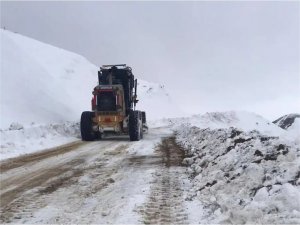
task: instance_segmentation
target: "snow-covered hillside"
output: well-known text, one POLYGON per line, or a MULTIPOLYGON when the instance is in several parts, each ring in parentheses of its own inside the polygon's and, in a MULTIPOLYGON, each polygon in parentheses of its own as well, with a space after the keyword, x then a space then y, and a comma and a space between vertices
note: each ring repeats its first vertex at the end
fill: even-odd
POLYGON ((290 114, 283 116, 278 119, 272 122, 274 123, 280 127, 287 130, 288 131, 290 135, 292 135, 296 137, 300 140, 300 114, 290 114))
POLYGON ((300 145, 300 114, 292 113, 294 114, 291 114, 285 115, 281 117, 274 121, 272 122, 283 129, 284 129, 288 132, 287 133, 285 136, 291 139, 295 139, 300 145))
MULTIPOLYGON (((81 56, 77 54, 58 48, 12 32, 1 29, 1 103, 1 115, 0 128, 4 129, 9 127, 12 122, 17 122, 25 126, 35 123, 36 124, 59 123, 67 121, 78 121, 80 117, 81 112, 90 109, 91 92, 93 88, 97 83, 97 73, 98 67, 94 65, 81 56)), ((165 89, 163 85, 147 82, 139 79, 138 95, 140 100, 137 107, 146 111, 148 119, 153 119, 180 115, 179 111, 165 89)))
POLYGON ((160 124, 166 125, 170 125, 176 129, 176 128, 186 124, 204 129, 206 128, 217 129, 234 127, 246 131, 256 130, 266 135, 281 136, 286 134, 287 132, 271 122, 259 115, 251 112, 243 111, 227 111, 225 112, 210 112, 200 115, 195 115, 190 117, 186 117, 166 119, 161 120, 153 122, 152 126, 156 126, 160 124))
POLYGON ((0 128, 8 128, 12 122, 17 122, 25 126, 27 126, 33 123, 37 124, 58 123, 66 121, 73 121, 78 120, 82 111, 90 108, 91 89, 97 81, 97 67, 89 62, 83 57, 74 53, 37 41, 30 38, 1 29, 1 80, 1 115, 0 128))
POLYGON ((296 113, 292 114, 285 115, 281 117, 274 121, 272 122, 275 124, 279 126, 284 129, 288 130, 291 129, 295 129, 295 127, 299 127, 300 118, 300 114, 294 114, 296 113))
POLYGON ((153 83, 142 80, 138 80, 138 99, 140 99, 137 105, 137 109, 141 110, 146 111, 148 119, 153 120, 165 117, 166 118, 171 118, 181 116, 183 115, 183 113, 178 106, 174 102, 166 89, 164 85, 156 84, 158 83, 153 83))

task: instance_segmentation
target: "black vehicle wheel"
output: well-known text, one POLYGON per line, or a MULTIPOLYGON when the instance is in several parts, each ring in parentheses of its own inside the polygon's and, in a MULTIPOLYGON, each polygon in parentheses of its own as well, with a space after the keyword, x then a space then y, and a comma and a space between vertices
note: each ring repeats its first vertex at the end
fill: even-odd
POLYGON ((129 115, 129 131, 130 141, 139 141, 141 139, 142 135, 142 126, 140 116, 140 112, 138 111, 131 111, 129 115))
POLYGON ((101 133, 98 131, 99 132, 95 132, 95 138, 99 140, 102 139, 102 133, 101 133))
POLYGON ((95 140, 96 136, 94 131, 93 130, 93 125, 92 118, 94 117, 94 113, 92 112, 86 111, 82 113, 81 118, 80 124, 81 136, 83 141, 91 141, 95 140))
POLYGON ((142 113, 142 123, 145 124, 146 122, 146 114, 143 110, 141 113, 142 113))
POLYGON ((143 139, 143 126, 141 124, 140 129, 140 139, 143 139))

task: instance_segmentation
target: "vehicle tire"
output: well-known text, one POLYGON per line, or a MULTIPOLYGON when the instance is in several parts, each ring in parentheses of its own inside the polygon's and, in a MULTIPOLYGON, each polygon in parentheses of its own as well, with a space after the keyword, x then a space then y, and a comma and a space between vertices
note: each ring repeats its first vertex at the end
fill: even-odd
POLYGON ((142 123, 145 124, 146 122, 146 114, 143 110, 141 113, 142 113, 142 123))
POLYGON ((141 137, 141 127, 140 112, 138 111, 131 111, 129 115, 129 131, 130 141, 139 141, 141 137))
POLYGON ((140 128, 140 139, 143 139, 143 125, 141 125, 140 128))
POLYGON ((95 139, 100 140, 102 139, 102 132, 101 134, 98 130, 98 132, 95 132, 95 139))
POLYGON ((95 140, 96 136, 94 131, 93 130, 93 123, 92 118, 94 117, 94 113, 92 112, 86 111, 81 114, 80 128, 81 134, 81 136, 83 141, 91 141, 95 140))

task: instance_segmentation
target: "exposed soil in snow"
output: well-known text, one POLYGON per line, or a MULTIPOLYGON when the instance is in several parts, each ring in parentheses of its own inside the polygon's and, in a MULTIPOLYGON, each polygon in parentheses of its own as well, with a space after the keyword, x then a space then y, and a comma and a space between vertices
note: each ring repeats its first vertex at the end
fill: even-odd
POLYGON ((50 149, 47 149, 42 151, 31 153, 32 154, 23 155, 19 157, 6 160, 2 162, 1 161, 0 168, 1 172, 4 172, 8 170, 27 165, 28 164, 51 157, 61 154, 63 154, 73 150, 85 144, 86 144, 86 142, 76 141, 61 146, 50 149))
POLYGON ((184 202, 184 188, 183 184, 182 175, 186 171, 182 167, 182 161, 184 157, 184 151, 176 143, 174 137, 164 139, 157 149, 158 153, 162 155, 162 164, 161 169, 154 174, 155 176, 151 189, 151 192, 147 202, 144 206, 140 211, 143 215, 145 224, 188 224, 188 215, 183 204, 184 202))

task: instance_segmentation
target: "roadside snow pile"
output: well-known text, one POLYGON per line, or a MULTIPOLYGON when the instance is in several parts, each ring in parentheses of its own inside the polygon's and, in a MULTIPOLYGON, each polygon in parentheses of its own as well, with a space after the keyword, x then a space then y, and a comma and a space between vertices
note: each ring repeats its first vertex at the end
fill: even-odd
POLYGON ((279 127, 261 116, 251 112, 243 111, 228 111, 224 112, 209 112, 202 115, 196 115, 189 117, 172 118, 168 119, 163 119, 155 121, 151 121, 150 124, 155 127, 160 126, 167 126, 171 127, 176 130, 178 128, 184 125, 196 126, 203 129, 208 128, 214 129, 235 127, 243 131, 247 131, 256 130, 265 135, 279 136, 287 134, 287 131, 279 127))
POLYGON ((54 147, 74 141, 78 140, 80 137, 79 124, 72 122, 67 122, 63 124, 59 124, 39 125, 37 126, 33 125, 26 128, 26 129, 20 124, 12 123, 8 130, 0 130, 0 160, 2 160, 13 157, 32 152, 54 147))
POLYGON ((209 223, 229 223, 240 224, 249 223, 284 224, 291 223, 300 224, 300 150, 299 146, 292 142, 284 141, 278 137, 266 136, 257 131, 244 132, 236 128, 216 129, 207 128, 203 129, 193 126, 186 125, 177 130, 177 142, 186 150, 186 157, 183 162, 188 165, 188 170, 193 183, 193 187, 190 191, 189 196, 189 200, 196 198, 202 202, 205 212, 204 218, 200 218, 200 222, 206 221, 209 223))
POLYGON ((138 80, 138 88, 137 93, 139 101, 140 100, 137 104, 137 109, 139 109, 146 112, 147 119, 152 120, 159 119, 165 117, 165 118, 176 117, 184 115, 184 114, 172 99, 164 85, 157 84, 142 80, 138 80))
POLYGON ((207 128, 208 127, 212 129, 224 128, 235 127, 244 131, 257 130, 264 134, 269 135, 273 135, 277 136, 281 135, 285 133, 285 131, 266 119, 261 116, 251 112, 241 111, 229 111, 227 112, 210 112, 203 115, 198 115, 191 117, 190 121, 189 121, 192 125, 203 128, 207 128))

